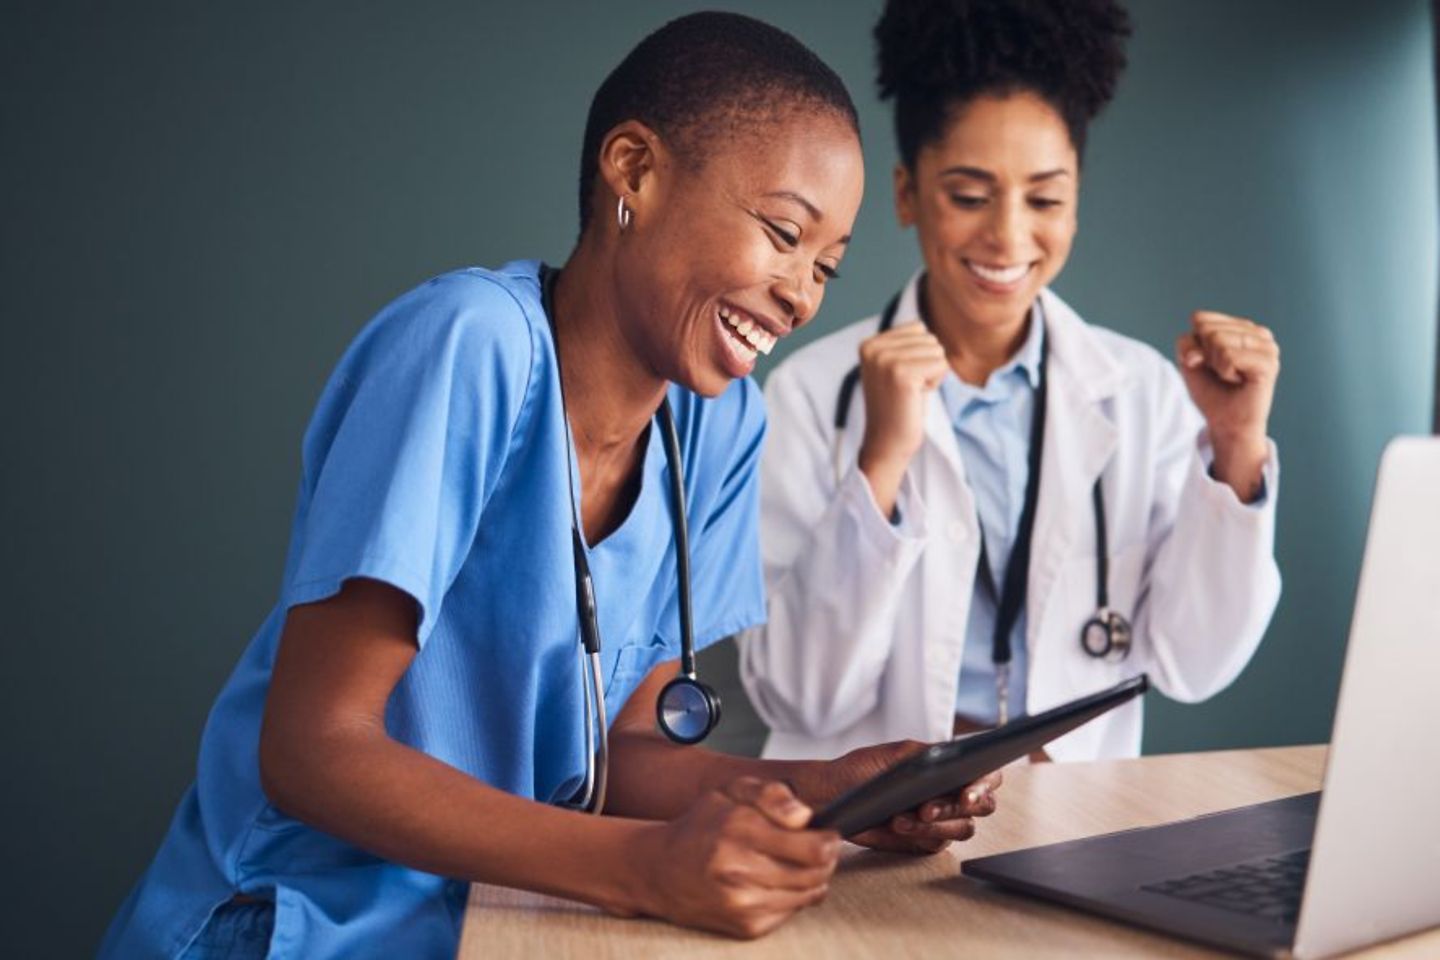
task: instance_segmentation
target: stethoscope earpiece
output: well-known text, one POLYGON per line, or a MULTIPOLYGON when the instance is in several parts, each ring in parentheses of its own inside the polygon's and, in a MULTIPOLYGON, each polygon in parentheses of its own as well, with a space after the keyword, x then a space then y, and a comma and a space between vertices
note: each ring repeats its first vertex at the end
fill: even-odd
POLYGON ((721 702, 719 696, 712 688, 692 677, 681 675, 669 681, 661 691, 656 703, 656 718, 659 729, 672 741, 686 745, 693 745, 703 740, 721 720, 721 702))

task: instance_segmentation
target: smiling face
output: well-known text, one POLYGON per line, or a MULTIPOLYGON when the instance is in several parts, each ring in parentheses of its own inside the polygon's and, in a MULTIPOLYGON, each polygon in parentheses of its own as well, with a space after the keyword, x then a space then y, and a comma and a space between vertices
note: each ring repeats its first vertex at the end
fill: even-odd
POLYGON ((713 137, 702 162, 679 158, 655 142, 652 170, 627 197, 634 221, 617 239, 616 284, 628 347, 659 375, 708 396, 718 395, 734 379, 752 372, 758 353, 769 353, 777 340, 813 317, 845 251, 863 192, 863 162, 857 136, 844 120, 824 113, 791 110, 750 125, 740 137, 713 137))
POLYGON ((896 171, 896 205, 901 225, 915 225, 929 279, 927 288, 933 310, 972 325, 1004 329, 1021 323, 1040 290, 1058 275, 1068 257, 1077 225, 1078 157, 1063 119, 1056 110, 1035 94, 1023 92, 1000 97, 983 95, 964 105, 951 120, 942 138, 919 149, 913 171, 900 166, 896 171))

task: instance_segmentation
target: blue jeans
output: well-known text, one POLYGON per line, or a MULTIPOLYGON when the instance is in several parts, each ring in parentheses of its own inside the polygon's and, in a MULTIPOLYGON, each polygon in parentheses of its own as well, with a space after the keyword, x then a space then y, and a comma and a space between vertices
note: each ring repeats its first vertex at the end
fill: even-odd
POLYGON ((212 915, 195 939, 182 955, 181 960, 262 960, 267 956, 275 919, 275 906, 273 902, 256 900, 241 903, 231 902, 222 905, 212 915))

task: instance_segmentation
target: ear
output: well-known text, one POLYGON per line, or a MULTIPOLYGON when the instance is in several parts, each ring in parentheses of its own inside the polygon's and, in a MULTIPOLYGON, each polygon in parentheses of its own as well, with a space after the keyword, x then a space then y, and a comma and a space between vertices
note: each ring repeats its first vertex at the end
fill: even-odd
POLYGON ((894 203, 898 222, 903 229, 915 225, 917 199, 914 179, 910 171, 903 163, 896 163, 893 173, 894 203))
POLYGON ((664 147, 654 130, 639 121, 628 120, 611 129, 600 144, 598 173, 609 192, 609 198, 602 206, 613 207, 615 197, 625 197, 628 206, 636 210, 643 195, 653 192, 653 182, 663 159, 664 147))

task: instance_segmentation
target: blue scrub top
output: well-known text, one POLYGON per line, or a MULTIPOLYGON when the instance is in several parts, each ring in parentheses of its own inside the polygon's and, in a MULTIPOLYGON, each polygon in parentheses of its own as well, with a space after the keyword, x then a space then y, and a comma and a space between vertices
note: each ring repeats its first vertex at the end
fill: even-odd
MULTIPOLYGON (((271 669, 287 609, 334 595, 348 577, 369 577, 395 585, 419 602, 418 654, 391 697, 385 719, 391 736, 511 794, 547 802, 569 797, 584 774, 583 697, 578 647, 564 420, 553 343, 542 307, 536 261, 519 261, 495 270, 465 269, 433 279, 390 304, 360 333, 331 376, 304 438, 303 473, 280 597, 221 692, 203 733, 196 782, 186 793, 156 858, 112 923, 101 957, 175 957, 194 939, 213 910, 239 892, 277 903, 271 958, 448 957, 456 950, 467 883, 395 865, 293 819, 269 804, 259 784, 258 735, 271 669)), ((758 546, 758 460, 765 424, 759 390, 746 378, 712 400, 670 387, 681 442, 691 537, 695 637, 698 648, 764 619, 764 597, 758 546)), ((612 718, 652 666, 679 655, 676 570, 663 439, 652 420, 639 496, 622 526, 590 552, 602 633, 607 708, 612 718)))

